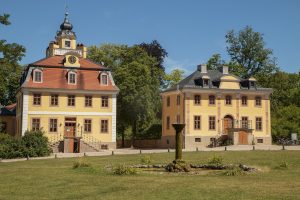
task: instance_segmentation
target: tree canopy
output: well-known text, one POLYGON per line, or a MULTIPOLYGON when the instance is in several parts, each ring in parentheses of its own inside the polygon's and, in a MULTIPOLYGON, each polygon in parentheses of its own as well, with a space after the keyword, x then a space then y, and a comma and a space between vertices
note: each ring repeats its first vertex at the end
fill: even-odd
MULTIPOLYGON (((7 43, 7 41, 1 38, 0 43, 0 104, 5 105, 15 102, 16 91, 19 86, 19 82, 22 70, 21 66, 19 65, 19 61, 24 57, 25 53, 25 48, 21 45, 14 43, 7 43)), ((9 14, 0 15, 0 24, 6 25, 10 25, 9 18, 9 14)))
POLYGON ((177 84, 183 79, 184 71, 180 69, 176 69, 172 70, 169 74, 166 73, 164 77, 164 82, 163 89, 166 89, 171 87, 177 84))
POLYGON ((98 47, 94 46, 89 48, 89 59, 98 62, 104 62, 105 65, 112 69, 113 76, 116 83, 120 90, 120 92, 117 98, 117 105, 118 133, 124 134, 124 129, 130 126, 133 133, 132 137, 134 137, 138 134, 148 129, 159 120, 157 117, 157 113, 159 113, 161 104, 159 95, 160 89, 160 80, 156 77, 161 74, 161 70, 154 67, 152 67, 157 65, 157 60, 153 57, 149 56, 145 50, 137 45, 131 47, 124 45, 116 45, 106 44, 98 47))

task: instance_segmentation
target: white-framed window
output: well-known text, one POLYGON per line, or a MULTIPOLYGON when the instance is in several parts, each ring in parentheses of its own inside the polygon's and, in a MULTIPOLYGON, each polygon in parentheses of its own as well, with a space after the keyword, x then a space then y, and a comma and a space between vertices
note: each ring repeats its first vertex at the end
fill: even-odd
POLYGON ((68 84, 74 84, 74 86, 77 82, 77 74, 74 72, 69 72, 68 75, 68 84))
POLYGON ((38 83, 42 83, 43 77, 42 70, 38 69, 35 69, 33 72, 33 82, 38 83))
POLYGON ((101 85, 108 85, 108 75, 106 74, 101 74, 100 79, 101 85))
POLYGON ((65 48, 71 48, 71 41, 69 40, 65 40, 65 48))

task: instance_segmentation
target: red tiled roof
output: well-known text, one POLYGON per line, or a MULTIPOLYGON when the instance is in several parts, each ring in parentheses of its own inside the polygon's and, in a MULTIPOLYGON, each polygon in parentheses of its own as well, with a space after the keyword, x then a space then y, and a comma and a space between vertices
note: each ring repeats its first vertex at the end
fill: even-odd
MULTIPOLYGON (((37 66, 47 66, 60 67, 64 67, 64 63, 63 61, 65 57, 66 56, 53 56, 51 57, 45 58, 35 62, 30 65, 37 66)), ((97 64, 87 59, 81 58, 79 58, 80 68, 89 68, 102 69, 106 68, 104 66, 97 64)))
MULTIPOLYGON (((36 88, 62 89, 85 90, 96 90, 113 91, 117 91, 118 89, 117 87, 113 85, 109 77, 108 81, 108 85, 107 86, 103 85, 100 84, 99 77, 99 71, 97 70, 89 70, 81 69, 77 70, 77 84, 75 85, 68 84, 67 73, 68 73, 68 69, 61 67, 63 68, 44 68, 42 74, 43 72, 43 78, 42 83, 37 83, 33 82, 33 75, 32 73, 27 75, 27 76, 31 76, 26 80, 29 82, 24 83, 23 87, 36 88)), ((35 63, 39 63, 41 61, 39 61, 35 63)))

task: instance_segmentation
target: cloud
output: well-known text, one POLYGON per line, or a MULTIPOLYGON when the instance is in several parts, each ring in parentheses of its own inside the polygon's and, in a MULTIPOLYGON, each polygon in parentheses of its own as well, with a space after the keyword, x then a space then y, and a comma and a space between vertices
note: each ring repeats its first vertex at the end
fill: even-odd
POLYGON ((194 72, 196 70, 196 66, 202 62, 198 61, 185 60, 176 60, 169 57, 166 57, 164 61, 164 65, 166 69, 166 72, 169 73, 173 70, 176 69, 180 69, 184 71, 184 76, 187 76, 194 72))

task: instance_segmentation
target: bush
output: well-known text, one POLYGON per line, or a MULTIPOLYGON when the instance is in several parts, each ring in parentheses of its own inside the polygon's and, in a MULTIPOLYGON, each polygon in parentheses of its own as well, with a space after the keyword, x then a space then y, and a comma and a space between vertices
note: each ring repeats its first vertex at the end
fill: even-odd
POLYGON ((41 131, 31 132, 27 131, 24 137, 18 139, 6 134, 0 134, 0 156, 2 159, 6 159, 19 158, 30 156, 28 157, 46 156, 50 155, 51 151, 51 150, 48 145, 48 141, 47 137, 45 137, 41 131))
POLYGON ((21 141, 20 139, 16 139, 9 135, 4 133, 1 133, 0 136, 0 158, 7 159, 22 157, 24 157, 24 149, 21 143, 21 141))
POLYGON ((208 164, 208 166, 214 166, 218 167, 223 166, 223 158, 220 156, 213 156, 213 157, 209 159, 208 164))
POLYGON ((113 170, 113 174, 118 175, 132 175, 137 173, 136 169, 125 165, 126 164, 121 164, 119 165, 118 165, 111 170, 113 170))
POLYGON ((21 141, 25 148, 25 152, 26 156, 33 157, 49 156, 51 152, 52 152, 50 147, 48 145, 48 138, 43 135, 45 134, 41 131, 26 131, 24 136, 23 136, 21 141))
POLYGON ((152 160, 150 155, 146 155, 141 158, 141 163, 147 165, 151 164, 152 160))

